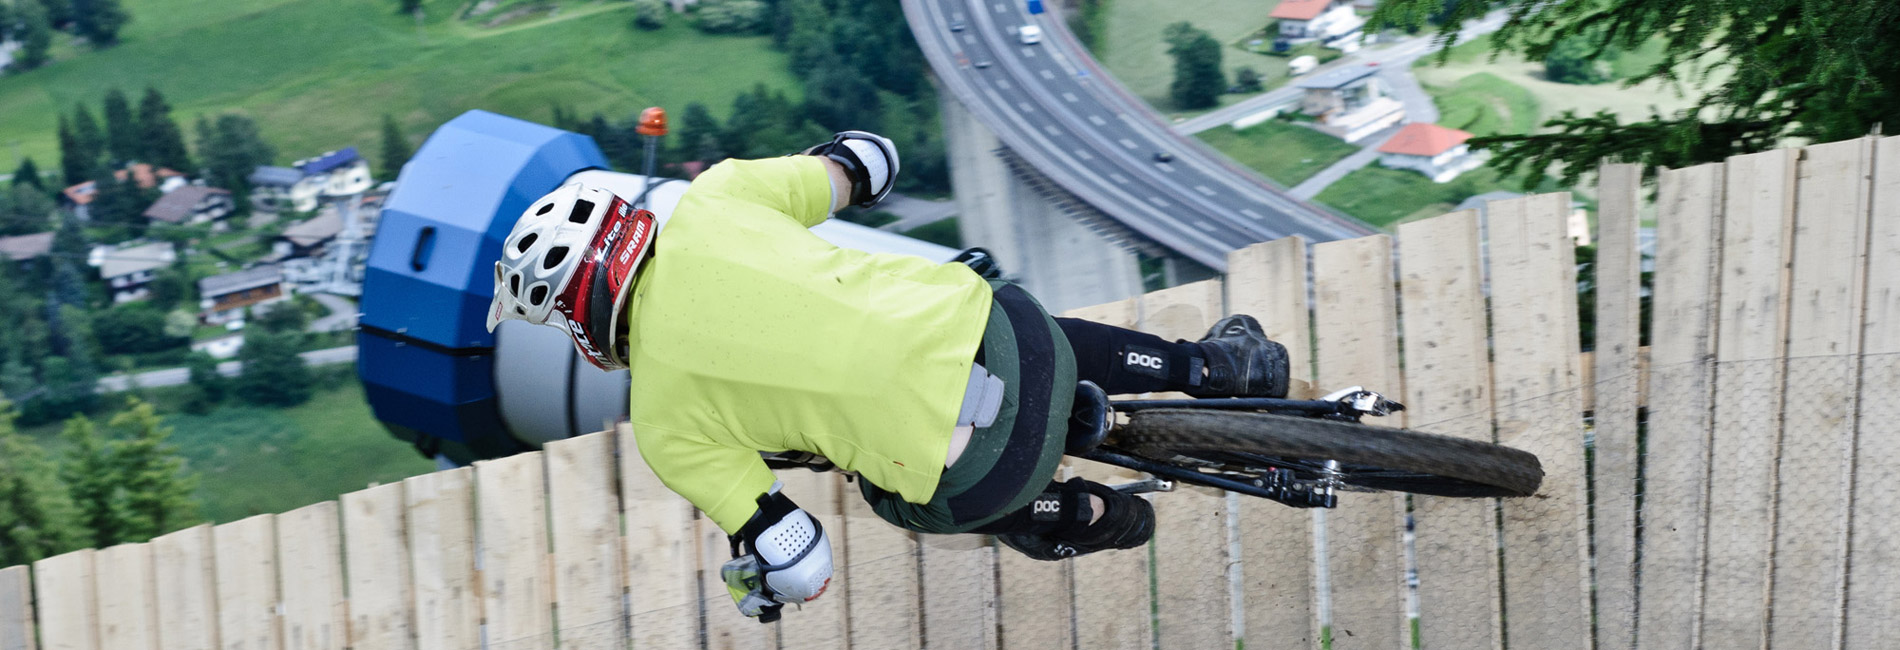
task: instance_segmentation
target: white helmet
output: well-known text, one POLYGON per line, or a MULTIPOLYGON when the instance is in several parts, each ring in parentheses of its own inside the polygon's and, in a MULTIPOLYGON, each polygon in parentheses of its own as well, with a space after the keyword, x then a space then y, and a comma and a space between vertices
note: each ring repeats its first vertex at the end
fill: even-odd
POLYGON ((637 268, 650 254, 658 223, 652 212, 637 209, 608 190, 575 182, 564 185, 534 202, 519 219, 503 245, 502 255, 495 267, 495 291, 485 326, 492 332, 504 318, 561 327, 569 333, 582 356, 604 370, 626 368, 624 339, 617 334, 637 268))

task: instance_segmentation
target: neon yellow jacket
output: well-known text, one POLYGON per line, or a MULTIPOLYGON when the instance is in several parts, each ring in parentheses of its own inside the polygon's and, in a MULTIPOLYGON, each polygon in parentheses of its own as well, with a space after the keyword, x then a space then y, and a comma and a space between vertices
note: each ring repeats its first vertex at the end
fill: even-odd
POLYGON ((834 246, 807 230, 826 219, 831 195, 827 175, 819 158, 798 156, 764 160, 722 162, 696 179, 655 241, 656 252, 638 277, 629 304, 630 419, 640 452, 663 483, 702 510, 727 533, 734 533, 756 512, 756 500, 775 480, 756 452, 794 449, 816 453, 913 503, 928 502, 939 479, 971 365, 986 323, 991 297, 988 285, 962 264, 939 264, 911 256, 873 254, 834 246))

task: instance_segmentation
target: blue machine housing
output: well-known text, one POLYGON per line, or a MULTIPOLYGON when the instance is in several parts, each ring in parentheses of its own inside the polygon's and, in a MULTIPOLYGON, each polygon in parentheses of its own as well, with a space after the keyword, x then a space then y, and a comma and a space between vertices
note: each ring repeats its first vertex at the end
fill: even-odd
POLYGON ((517 218, 530 204, 578 171, 610 166, 592 138, 480 110, 460 115, 434 132, 401 172, 398 186, 386 202, 368 260, 361 307, 359 343, 359 373, 375 416, 427 454, 494 456, 526 448, 508 433, 498 410, 493 371, 494 337, 482 325, 492 297, 493 262, 517 218))

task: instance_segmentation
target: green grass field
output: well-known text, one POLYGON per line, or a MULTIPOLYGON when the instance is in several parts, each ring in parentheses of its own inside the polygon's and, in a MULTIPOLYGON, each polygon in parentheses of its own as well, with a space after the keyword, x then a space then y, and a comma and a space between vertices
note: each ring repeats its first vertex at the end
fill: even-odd
POLYGON ((678 113, 688 102, 701 101, 723 117, 734 95, 759 83, 797 95, 799 88, 765 37, 705 36, 676 17, 662 31, 638 32, 628 28, 631 4, 612 0, 564 3, 558 10, 491 28, 481 27, 495 12, 467 20, 455 19, 464 3, 459 0, 427 0, 425 21, 395 14, 388 0, 124 0, 133 17, 119 46, 95 52, 63 42, 53 50, 57 59, 38 70, 0 76, 0 151, 33 156, 45 169, 57 169, 56 114, 84 101, 95 113, 107 88, 120 87, 135 99, 147 84, 164 91, 188 137, 195 117, 235 110, 255 118, 278 151, 279 163, 354 144, 374 157, 382 113, 394 114, 415 143, 440 123, 473 108, 547 121, 555 103, 589 114, 600 111, 621 119, 653 104, 678 113))
POLYGON ((1260 72, 1267 87, 1280 86, 1286 79, 1286 58, 1261 55, 1239 49, 1243 39, 1265 26, 1275 3, 1256 0, 1202 0, 1191 3, 1171 2, 1167 0, 1101 0, 1104 5, 1100 35, 1093 54, 1121 83, 1160 111, 1169 112, 1175 110, 1168 96, 1168 87, 1173 78, 1173 61, 1162 38, 1162 31, 1167 25, 1185 20, 1206 31, 1224 45, 1222 62, 1230 84, 1236 69, 1246 65, 1260 72))
POLYGON ((1447 86, 1432 86, 1427 88, 1441 114, 1438 124, 1467 131, 1479 136, 1484 136, 1508 133, 1527 133, 1537 127, 1540 113, 1537 99, 1527 90, 1490 73, 1481 72, 1466 76, 1447 86))
POLYGON ((1316 173, 1355 152, 1358 148, 1333 137, 1309 128, 1278 121, 1269 121, 1238 131, 1226 125, 1196 134, 1205 142, 1237 161, 1286 186, 1296 185, 1316 173))
POLYGON ((1520 191, 1515 184, 1502 182, 1494 170, 1485 166, 1465 173, 1447 183, 1435 183, 1416 171, 1387 169, 1374 164, 1353 172, 1316 195, 1315 200, 1338 209, 1377 227, 1389 229, 1400 222, 1435 216, 1449 211, 1458 203, 1471 196, 1495 190, 1520 191))

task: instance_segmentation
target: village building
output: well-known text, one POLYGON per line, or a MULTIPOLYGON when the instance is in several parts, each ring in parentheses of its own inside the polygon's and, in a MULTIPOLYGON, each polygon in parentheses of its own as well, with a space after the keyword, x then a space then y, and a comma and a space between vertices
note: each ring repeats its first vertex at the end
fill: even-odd
POLYGON ((1401 122, 1405 116, 1403 103, 1389 96, 1384 81, 1378 77, 1379 68, 1374 63, 1361 66, 1351 66, 1330 70, 1301 80, 1295 85, 1304 91, 1300 104, 1301 113, 1316 118, 1316 128, 1350 143, 1356 142, 1401 122))
POLYGON ((290 209, 297 211, 315 210, 322 199, 355 195, 371 190, 374 185, 370 176, 368 162, 360 156, 355 147, 347 147, 341 150, 326 153, 316 158, 298 161, 291 167, 259 166, 248 178, 253 189, 251 197, 257 208, 268 210, 290 209))
POLYGON ((1351 0, 1282 0, 1268 16, 1278 21, 1276 47, 1317 40, 1327 40, 1359 31, 1365 22, 1354 9, 1351 0))
POLYGON ((1445 183, 1482 164, 1484 157, 1471 153, 1466 142, 1472 136, 1468 132, 1427 123, 1412 123, 1404 126, 1379 149, 1381 166, 1394 169, 1408 169, 1418 171, 1437 183, 1445 183))
POLYGON ((231 193, 227 190, 196 185, 187 185, 166 194, 152 204, 142 215, 154 222, 161 222, 177 225, 189 225, 216 221, 230 214, 234 208, 231 193))
POLYGON ((320 195, 320 186, 316 180, 307 178, 301 171, 293 168, 270 166, 259 166, 247 179, 252 188, 250 198, 258 209, 274 211, 285 209, 297 211, 308 211, 316 209, 320 195))
MULTIPOLYGON (((130 179, 141 189, 158 189, 162 192, 170 192, 188 183, 183 174, 167 168, 156 168, 146 163, 136 163, 114 172, 115 178, 122 183, 130 179)), ((63 188, 58 199, 60 205, 71 211, 83 221, 90 221, 89 205, 96 197, 98 189, 96 181, 90 180, 63 188)))
POLYGON ((21 264, 27 264, 49 254, 55 237, 55 232, 46 232, 15 236, 0 237, 0 256, 4 256, 9 261, 21 264))
POLYGON ((291 297, 292 291, 284 283, 281 268, 275 264, 265 264, 240 271, 207 277, 198 282, 202 320, 207 324, 220 325, 244 318, 246 308, 286 301, 291 297))
POLYGON ((100 277, 106 281, 111 291, 114 304, 146 299, 149 295, 148 286, 160 270, 176 262, 176 253, 171 243, 155 242, 119 247, 102 246, 94 248, 89 254, 88 264, 98 268, 100 277))
POLYGON ((286 227, 272 244, 271 261, 322 255, 326 246, 333 241, 344 230, 344 223, 336 207, 332 205, 321 209, 316 216, 286 227))

